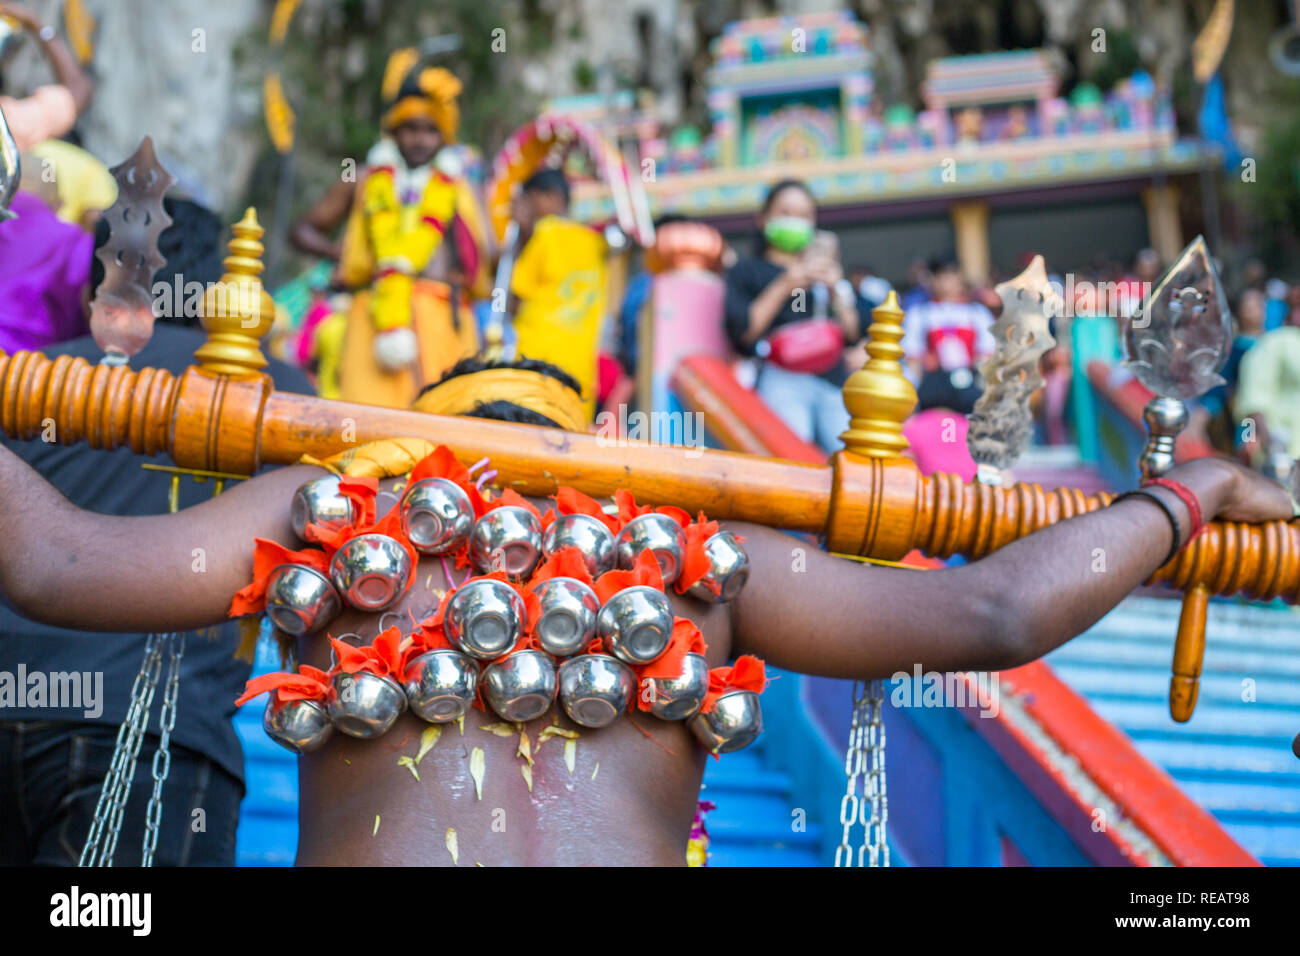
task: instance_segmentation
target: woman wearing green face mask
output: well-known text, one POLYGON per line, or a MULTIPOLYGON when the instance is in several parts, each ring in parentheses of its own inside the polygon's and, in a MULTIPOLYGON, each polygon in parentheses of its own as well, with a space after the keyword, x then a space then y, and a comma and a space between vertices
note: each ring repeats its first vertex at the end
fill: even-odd
POLYGON ((731 341, 740 353, 764 358, 756 390, 796 434, 830 452, 841 447, 839 436, 849 425, 840 390, 847 373, 840 355, 843 347, 858 342, 865 332, 860 321, 867 311, 845 278, 833 237, 816 231, 816 205, 806 184, 789 179, 771 186, 758 217, 759 234, 755 255, 741 259, 728 271, 725 309, 726 327, 731 341), (789 357, 798 354, 803 360, 791 361, 789 357))

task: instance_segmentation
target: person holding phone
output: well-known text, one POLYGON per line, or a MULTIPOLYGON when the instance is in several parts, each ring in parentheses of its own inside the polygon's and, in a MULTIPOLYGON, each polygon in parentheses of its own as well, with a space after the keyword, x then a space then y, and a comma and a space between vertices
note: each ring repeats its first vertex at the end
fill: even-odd
POLYGON ((725 312, 726 332, 738 352, 764 360, 755 390, 795 433, 830 453, 842 447, 839 436, 849 425, 840 390, 847 375, 843 351, 863 338, 866 308, 844 275, 835 234, 816 230, 817 207, 808 186, 796 180, 784 180, 771 186, 757 218, 759 230, 754 254, 737 261, 727 273, 725 312))

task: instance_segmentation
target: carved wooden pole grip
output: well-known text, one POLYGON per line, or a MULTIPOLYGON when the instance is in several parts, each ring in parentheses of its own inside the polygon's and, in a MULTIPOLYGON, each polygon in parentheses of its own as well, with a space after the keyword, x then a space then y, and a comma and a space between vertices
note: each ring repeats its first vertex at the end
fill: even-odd
POLYGON ((52 359, 40 353, 22 352, 0 356, 0 426, 10 437, 21 439, 39 438, 66 445, 85 440, 94 448, 109 449, 129 446, 134 452, 151 455, 171 450, 169 433, 178 380, 166 371, 154 369, 133 370, 125 366, 90 365, 85 359, 62 356, 52 359))

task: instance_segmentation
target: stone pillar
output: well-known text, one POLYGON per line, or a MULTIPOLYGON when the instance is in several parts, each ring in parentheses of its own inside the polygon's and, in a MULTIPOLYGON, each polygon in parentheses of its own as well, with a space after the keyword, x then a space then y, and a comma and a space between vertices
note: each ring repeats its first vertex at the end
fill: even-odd
POLYGON ((949 209, 954 232, 957 257, 966 280, 974 284, 987 284, 991 275, 991 259, 988 227, 990 215, 988 203, 978 200, 954 202, 949 209))
POLYGON ((1163 263, 1168 264, 1175 260, 1185 245, 1178 210, 1178 188, 1170 183, 1153 184, 1142 191, 1142 200, 1145 208, 1151 245, 1158 253, 1163 263))

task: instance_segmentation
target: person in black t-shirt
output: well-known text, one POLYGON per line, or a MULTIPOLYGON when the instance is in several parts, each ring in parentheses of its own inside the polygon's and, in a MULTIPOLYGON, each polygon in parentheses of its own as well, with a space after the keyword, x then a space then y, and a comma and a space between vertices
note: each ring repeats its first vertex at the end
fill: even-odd
MULTIPOLYGON (((758 217, 759 233, 755 255, 738 260, 726 275, 725 322, 729 338, 739 353, 765 358, 755 390, 796 434, 830 452, 843 446, 838 436, 848 428, 849 418, 839 391, 847 375, 841 348, 856 343, 864 334, 863 317, 868 311, 845 276, 831 235, 816 233, 816 205, 806 184, 788 179, 771 186, 758 217), (816 339, 824 343, 818 355, 793 364, 783 361, 790 353, 771 337, 780 329, 820 319, 823 324, 816 339), (836 348, 835 330, 841 334, 836 348)), ((806 325, 794 333, 813 331, 806 325)))
MULTIPOLYGON (((0 682, 7 674, 22 694, 0 695, 0 865, 75 865, 80 855, 144 653, 146 635, 89 633, 37 624, 19 615, 7 601, 0 603, 0 682), (23 686, 36 674, 53 689, 56 674, 77 674, 81 700, 36 698, 23 686)), ((234 865, 235 833, 243 791, 243 756, 231 719, 251 666, 233 656, 238 643, 237 627, 229 622, 219 628, 187 634, 180 675, 176 723, 170 739, 171 769, 162 792, 163 809, 155 861, 158 865, 234 865)), ((166 514, 170 475, 142 468, 141 463, 170 464, 166 456, 145 457, 125 448, 105 453, 82 444, 68 448, 39 440, 22 442, 3 442, 81 508, 112 515, 166 514)), ((160 249, 168 261, 154 278, 156 282, 211 282, 221 278, 221 223, 213 213, 195 204, 168 199, 165 206, 175 222, 160 236, 160 249)), ((116 865, 139 865, 163 695, 161 679, 128 799, 115 858, 116 865)), ((193 352, 206 340, 201 330, 166 324, 164 317, 132 364, 180 373, 193 363, 193 352)), ((279 390, 311 394, 310 384, 300 371, 273 359, 267 368, 279 390)), ((89 335, 45 349, 46 354, 78 356, 97 362, 103 352, 89 335)), ((212 486, 182 478, 178 504, 183 509, 210 497, 212 486)), ((194 326, 195 316, 177 316, 169 321, 194 326)))

